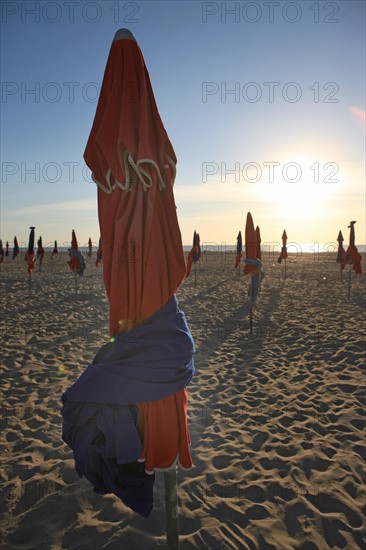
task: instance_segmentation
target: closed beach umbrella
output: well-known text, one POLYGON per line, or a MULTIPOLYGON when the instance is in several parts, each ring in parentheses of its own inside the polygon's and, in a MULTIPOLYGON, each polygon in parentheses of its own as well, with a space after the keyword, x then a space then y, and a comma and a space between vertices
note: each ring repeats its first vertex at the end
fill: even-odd
POLYGON ((20 248, 19 250, 19 247, 17 238, 15 235, 14 239, 14 243, 12 259, 13 260, 18 256, 20 248))
POLYGON ((283 261, 281 260, 286 260, 288 256, 287 251, 287 235, 286 230, 284 230, 282 236, 282 246, 281 250, 280 255, 278 258, 278 263, 280 263, 283 261))
POLYGON ((350 230, 349 245, 346 252, 345 261, 346 264, 352 265, 352 269, 358 274, 361 274, 362 271, 361 266, 361 261, 362 259, 355 244, 355 232, 354 225, 357 221, 351 221, 349 226, 350 230))
POLYGON ((361 264, 362 259, 355 244, 355 232, 354 225, 357 221, 351 221, 349 226, 350 230, 349 245, 346 252, 345 260, 345 264, 349 264, 348 291, 348 299, 350 299, 351 289, 351 269, 353 269, 357 275, 362 273, 361 264))
POLYGON ((342 272, 345 268, 346 252, 343 247, 343 243, 344 239, 341 230, 340 230, 338 234, 337 240, 338 242, 338 250, 337 255, 336 262, 340 264, 340 265, 341 281, 342 279, 342 272))
POLYGON ((38 247, 37 250, 37 258, 39 261, 39 265, 41 268, 41 264, 42 265, 45 253, 42 241, 42 237, 40 236, 37 242, 38 247))
POLYGON ((5 252, 4 251, 2 240, 0 240, 0 263, 3 263, 4 261, 5 252))
POLYGON ((337 240, 338 242, 338 248, 336 262, 342 264, 342 269, 344 269, 345 265, 346 253, 343 247, 343 243, 344 239, 341 230, 340 230, 338 234, 337 240))
POLYGON ((242 248, 243 250, 242 241, 242 235, 240 230, 237 237, 236 257, 235 258, 235 268, 236 268, 241 265, 240 264, 241 259, 242 255, 242 248))
POLYGON ((253 313, 253 304, 258 294, 260 285, 264 275, 262 271, 262 263, 260 259, 261 255, 260 244, 260 232, 259 227, 255 231, 253 221, 250 211, 247 215, 245 233, 245 266, 243 271, 244 275, 250 275, 251 279, 251 282, 249 286, 250 310, 250 332, 252 332, 253 322, 252 323, 253 313))
POLYGON ((199 259, 200 255, 200 248, 199 235, 194 230, 193 239, 193 245, 188 255, 187 261, 186 272, 186 277, 190 276, 192 265, 192 263, 196 263, 199 259))
MULTIPOLYGON (((93 362, 63 397, 63 438, 74 450, 76 470, 92 482, 96 491, 103 494, 112 492, 121 498, 125 504, 145 516, 149 515, 153 505, 153 485, 155 468, 176 472, 176 463, 188 469, 192 464, 187 421, 187 386, 193 374, 193 341, 183 313, 179 310, 175 293, 185 276, 186 267, 173 192, 176 157, 158 112, 148 74, 140 48, 130 32, 124 29, 117 32, 110 50, 94 121, 84 155, 98 189, 98 211, 103 249, 103 275, 110 308, 110 342, 101 348, 93 362), (95 412, 88 415, 88 402, 101 411, 95 423, 95 412), (83 426, 78 426, 76 418, 83 418, 83 426), (116 415, 122 422, 112 422, 116 415)), ((167 486, 173 477, 166 475, 167 486)), ((168 519, 167 534, 171 526, 168 519)))
POLYGON ((5 256, 7 259, 9 256, 9 245, 8 240, 6 243, 5 256))
POLYGON ((52 260, 54 256, 58 254, 58 249, 57 240, 54 241, 54 246, 51 256, 51 260, 52 260))
POLYGON ((83 275, 84 271, 86 267, 85 260, 82 254, 78 249, 78 245, 76 235, 74 230, 72 230, 72 237, 70 253, 70 260, 67 262, 71 270, 80 275, 83 275))
POLYGON ((28 272, 31 276, 32 271, 33 271, 36 258, 35 251, 34 252, 35 231, 35 227, 31 225, 30 229, 30 233, 29 237, 28 248, 24 258, 27 263, 28 267, 28 272))
POLYGON ((88 245, 88 256, 91 257, 92 257, 92 242, 90 237, 89 236, 88 245))
POLYGON ((281 250, 280 255, 278 258, 278 262, 280 265, 283 259, 285 262, 285 270, 284 277, 286 280, 286 260, 288 256, 287 251, 287 235, 286 230, 284 230, 282 236, 282 246, 281 250))

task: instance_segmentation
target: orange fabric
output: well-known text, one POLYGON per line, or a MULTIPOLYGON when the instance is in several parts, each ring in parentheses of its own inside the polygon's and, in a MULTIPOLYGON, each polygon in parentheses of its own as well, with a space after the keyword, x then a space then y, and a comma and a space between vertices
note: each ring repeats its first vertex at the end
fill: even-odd
POLYGON ((281 259, 286 259, 288 256, 286 248, 287 242, 287 235, 286 230, 284 230, 282 236, 282 246, 281 253, 280 255, 281 259))
MULTIPOLYGON (((247 215, 245 233, 245 257, 252 259, 258 258, 258 251, 257 234, 254 228, 253 220, 250 212, 248 212, 247 215)), ((256 266, 253 265, 245 264, 243 271, 244 275, 252 274, 256 274, 257 270, 256 266)))
POLYGON ((361 274, 362 272, 361 265, 361 261, 362 259, 355 245, 349 245, 346 252, 346 263, 348 263, 352 264, 352 268, 357 274, 361 274))
POLYGON ((349 225, 350 230, 349 245, 346 252, 345 264, 352 264, 352 268, 357 274, 361 274, 362 270, 361 269, 361 256, 358 251, 355 245, 355 231, 354 224, 357 222, 353 221, 349 225))
MULTIPOLYGON (((78 257, 76 256, 70 255, 70 260, 67 262, 71 270, 75 271, 79 271, 80 269, 80 262, 78 257)), ((78 245, 76 235, 74 230, 72 230, 71 250, 78 251, 78 245)))
MULTIPOLYGON (((110 335, 140 324, 152 314, 163 307, 176 291, 186 274, 186 266, 173 193, 174 171, 166 155, 176 164, 175 154, 159 115, 142 54, 136 42, 129 40, 118 40, 112 44, 105 72, 96 114, 85 152, 84 157, 96 180, 106 189, 118 182, 124 186, 126 179, 124 160, 126 151, 135 165, 144 159, 148 159, 156 164, 142 162, 141 169, 150 177, 151 185, 146 191, 136 176, 131 191, 124 191, 117 185, 110 195, 98 187, 98 212, 103 250, 103 278, 110 305, 110 335), (158 187, 160 179, 156 166, 166 186, 163 190, 158 187), (110 186, 107 178, 110 173, 110 186)), ((160 401, 138 404, 140 415, 139 427, 143 441, 141 459, 145 460, 146 470, 169 467, 174 463, 178 453, 180 463, 187 468, 192 464, 189 448, 189 436, 187 422, 187 390, 183 390, 160 401)))

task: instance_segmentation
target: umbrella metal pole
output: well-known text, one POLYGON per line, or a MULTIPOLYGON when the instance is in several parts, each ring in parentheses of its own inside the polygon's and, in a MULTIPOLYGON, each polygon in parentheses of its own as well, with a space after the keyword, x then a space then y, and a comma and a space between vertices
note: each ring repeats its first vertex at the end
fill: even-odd
POLYGON ((286 259, 284 260, 285 266, 285 273, 284 277, 286 280, 286 259))
POLYGON ((164 472, 165 499, 166 517, 166 528, 167 550, 179 550, 179 530, 178 507, 177 482, 177 467, 174 467, 174 469, 164 472))
POLYGON ((348 281, 348 300, 350 299, 351 287, 351 264, 349 268, 348 281))
POLYGON ((194 285, 196 288, 197 273, 197 265, 195 262, 195 271, 194 269, 195 276, 194 285))

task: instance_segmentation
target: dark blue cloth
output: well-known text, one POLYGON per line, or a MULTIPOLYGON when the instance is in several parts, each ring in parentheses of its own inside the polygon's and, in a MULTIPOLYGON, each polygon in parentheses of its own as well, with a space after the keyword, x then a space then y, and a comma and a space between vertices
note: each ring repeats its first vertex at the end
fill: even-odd
POLYGON ((251 275, 251 284, 248 290, 248 296, 252 295, 251 296, 252 302, 256 300, 260 287, 262 281, 265 276, 262 270, 262 263, 258 258, 252 259, 247 257, 244 261, 246 264, 253 265, 257 268, 257 272, 255 275, 251 275))
POLYGON ((136 462, 141 454, 142 446, 136 427, 137 421, 137 408, 133 403, 156 401, 175 393, 187 386, 194 374, 194 343, 183 313, 179 309, 174 295, 164 307, 149 318, 142 324, 128 331, 118 333, 112 341, 101 348, 96 355, 92 364, 88 366, 75 383, 62 395, 63 439, 74 451, 75 467, 80 476, 85 476, 94 486, 94 490, 101 494, 114 493, 128 506, 146 517, 152 509, 153 498, 152 494, 154 477, 145 473, 143 462, 136 462))

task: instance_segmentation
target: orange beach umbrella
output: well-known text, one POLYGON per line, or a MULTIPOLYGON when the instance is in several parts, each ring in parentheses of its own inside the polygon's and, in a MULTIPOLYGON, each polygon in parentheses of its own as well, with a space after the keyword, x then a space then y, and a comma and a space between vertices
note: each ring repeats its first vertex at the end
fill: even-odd
POLYGON ((355 244, 355 234, 354 225, 357 221, 351 221, 349 226, 350 230, 349 245, 346 252, 345 261, 346 264, 352 265, 352 269, 358 274, 361 274, 362 271, 361 266, 361 261, 362 259, 355 244))
POLYGON ((278 263, 280 263, 283 261, 281 260, 286 260, 288 256, 287 251, 287 235, 286 230, 284 230, 282 236, 282 246, 280 255, 278 259, 278 263))
POLYGON ((30 233, 29 237, 28 248, 24 258, 28 265, 28 273, 31 274, 34 268, 35 261, 36 257, 34 249, 35 233, 35 227, 31 225, 30 229, 30 233))
POLYGON ((14 239, 14 243, 12 259, 13 260, 18 256, 19 252, 19 247, 17 238, 15 235, 14 239))
POLYGON ((338 242, 338 248, 336 262, 340 264, 341 276, 342 278, 342 272, 345 268, 346 252, 343 247, 343 243, 344 239, 341 230, 340 230, 338 234, 337 240, 338 242))
MULTIPOLYGON (((174 296, 186 273, 186 268, 173 191, 175 175, 176 156, 159 114, 141 50, 130 32, 124 28, 116 33, 108 58, 94 121, 84 155, 98 189, 98 212, 103 250, 103 278, 109 301, 110 319, 110 335, 116 350, 119 342, 133 333, 141 350, 150 349, 145 362, 149 369, 153 368, 152 357, 170 343, 138 338, 158 319, 164 319, 168 308, 174 308, 174 319, 183 319, 174 296)), ((130 467, 142 484, 146 476, 151 478, 155 469, 176 470, 176 463, 188 469, 192 464, 187 418, 188 395, 186 386, 192 374, 184 374, 179 390, 155 400, 153 395, 134 401, 138 419, 137 429, 140 439, 141 449, 130 467)), ((152 498, 143 496, 135 508, 130 498, 123 501, 144 515, 148 515, 152 507, 152 498)), ((190 335, 187 328, 171 334, 185 342, 190 335)), ((193 368, 192 352, 183 369, 193 368)), ((94 360, 92 374, 98 371, 99 357, 94 360)), ((135 375, 136 395, 140 390, 140 380, 135 375)), ((120 495, 120 487, 115 486, 112 491, 120 495)), ((131 354, 126 364, 135 359, 131 354)), ((160 393, 164 388, 160 386, 155 389, 160 393)), ((129 446, 127 440, 120 445, 129 446)), ((117 402, 111 398, 111 406, 117 402)))
POLYGON ((86 267, 84 257, 78 249, 78 245, 76 235, 74 230, 72 230, 72 237, 70 253, 70 260, 67 262, 71 270, 80 275, 83 275, 84 271, 86 267))
POLYGON ((188 255, 187 261, 186 274, 186 278, 190 275, 192 267, 192 263, 196 263, 199 260, 200 256, 200 241, 199 234, 194 231, 193 240, 193 245, 188 255))
POLYGON ((54 241, 54 246, 51 256, 51 260, 52 260, 54 256, 58 254, 58 249, 57 240, 54 241))
POLYGON ((240 230, 237 237, 237 244, 235 262, 235 268, 237 268, 240 264, 241 258, 243 253, 242 252, 243 247, 242 244, 242 235, 240 230))
POLYGON ((37 252, 37 258, 39 261, 39 266, 41 266, 42 265, 45 253, 42 241, 42 237, 40 236, 37 242, 38 247, 37 252))
POLYGON ((89 236, 88 245, 88 256, 91 257, 92 257, 92 242, 90 237, 89 236))

